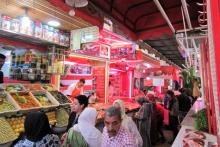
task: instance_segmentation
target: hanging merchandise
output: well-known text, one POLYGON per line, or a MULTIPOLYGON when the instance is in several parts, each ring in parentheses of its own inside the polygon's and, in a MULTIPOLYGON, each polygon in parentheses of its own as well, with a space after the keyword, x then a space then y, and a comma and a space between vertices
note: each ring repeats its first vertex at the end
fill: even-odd
POLYGON ((54 29, 54 28, 49 26, 48 29, 48 41, 52 41, 51 42, 53 41, 54 29))
MULTIPOLYGON (((58 29, 54 29, 53 38, 53 42, 58 43, 59 43, 59 36, 60 38, 59 34, 59 30, 58 29)), ((66 39, 65 38, 65 40, 66 40, 66 39)), ((66 44, 66 43, 65 42, 65 44, 66 44)))
POLYGON ((47 73, 54 74, 62 74, 60 75, 64 74, 64 70, 65 66, 64 65, 65 55, 64 51, 66 50, 57 48, 54 46, 49 49, 51 51, 48 54, 48 66, 47 73))
POLYGON ((19 32, 19 29, 20 23, 18 19, 12 19, 10 27, 10 31, 17 32, 19 32))

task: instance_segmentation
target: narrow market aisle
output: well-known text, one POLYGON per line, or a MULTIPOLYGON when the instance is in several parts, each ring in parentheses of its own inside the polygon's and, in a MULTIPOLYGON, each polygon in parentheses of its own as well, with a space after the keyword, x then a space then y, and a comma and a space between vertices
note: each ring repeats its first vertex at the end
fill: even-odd
POLYGON ((169 130, 163 130, 165 138, 166 138, 166 142, 164 143, 159 143, 153 146, 154 147, 171 147, 171 144, 167 143, 172 139, 172 132, 169 130))

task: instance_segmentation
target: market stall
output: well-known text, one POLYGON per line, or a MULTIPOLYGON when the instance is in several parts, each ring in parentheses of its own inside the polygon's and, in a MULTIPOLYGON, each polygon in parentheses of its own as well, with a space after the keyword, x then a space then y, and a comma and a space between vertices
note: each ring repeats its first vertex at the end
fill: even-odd
POLYGON ((81 28, 91 26, 90 24, 76 17, 71 17, 67 14, 53 6, 46 1, 39 1, 33 5, 30 5, 30 1, 6 1, 2 1, 0 4, 0 53, 6 57, 5 62, 1 70, 4 76, 4 83, 0 84, 0 121, 1 133, 0 146, 11 141, 15 140, 24 129, 24 122, 26 114, 33 111, 42 111, 47 114, 51 127, 61 128, 67 126, 70 109, 70 100, 63 93, 59 91, 60 84, 59 80, 60 76, 64 74, 64 69, 65 53, 69 50, 70 42, 70 31, 77 28, 81 28), (60 15, 54 15, 58 13, 60 15))

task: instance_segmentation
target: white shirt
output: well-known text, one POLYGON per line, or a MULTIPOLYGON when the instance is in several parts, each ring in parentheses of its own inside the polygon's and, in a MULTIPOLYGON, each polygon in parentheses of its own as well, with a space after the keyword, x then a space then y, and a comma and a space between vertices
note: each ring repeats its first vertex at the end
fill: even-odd
MULTIPOLYGON (((71 95, 73 90, 74 90, 77 84, 76 82, 76 84, 74 83, 70 85, 69 85, 67 89, 68 90, 63 91, 63 94, 67 95, 71 95)), ((83 95, 84 91, 83 86, 79 89, 81 89, 80 92, 81 95, 83 95)))

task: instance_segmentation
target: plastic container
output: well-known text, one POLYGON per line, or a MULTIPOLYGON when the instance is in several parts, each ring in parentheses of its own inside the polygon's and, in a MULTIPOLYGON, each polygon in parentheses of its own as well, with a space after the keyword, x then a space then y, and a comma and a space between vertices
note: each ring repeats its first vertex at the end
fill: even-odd
POLYGON ((59 30, 58 29, 54 29, 53 40, 53 42, 58 43, 59 43, 59 39, 60 35, 59 34, 59 30))
POLYGON ((35 25, 34 33, 34 37, 38 38, 42 38, 40 39, 44 38, 42 37, 43 33, 43 27, 41 22, 37 21, 33 24, 35 25))
POLYGON ((32 91, 40 91, 44 90, 41 86, 40 84, 23 84, 23 86, 27 89, 25 90, 32 91))
POLYGON ((52 27, 48 27, 48 41, 49 41, 53 42, 54 28, 52 27))
POLYGON ((20 84, 15 84, 9 83, 11 84, 2 84, 0 87, 2 86, 5 91, 10 92, 23 92, 27 90, 20 84))
POLYGON ((10 31, 16 32, 19 32, 20 21, 17 19, 13 19, 11 20, 10 31))
POLYGON ((47 40, 48 40, 48 36, 49 30, 48 31, 49 27, 48 25, 42 25, 43 29, 42 27, 42 39, 47 40))
POLYGON ((1 28, 4 30, 10 30, 12 18, 6 15, 2 15, 1 20, 2 18, 2 24, 1 28))
POLYGON ((66 97, 62 92, 55 90, 57 91, 50 91, 50 94, 58 101, 61 106, 64 106, 72 104, 71 103, 71 101, 67 98, 69 97, 66 97))
POLYGON ((20 32, 21 34, 25 34, 30 36, 34 36, 34 22, 33 21, 28 19, 24 19, 24 17, 20 17, 20 32))

